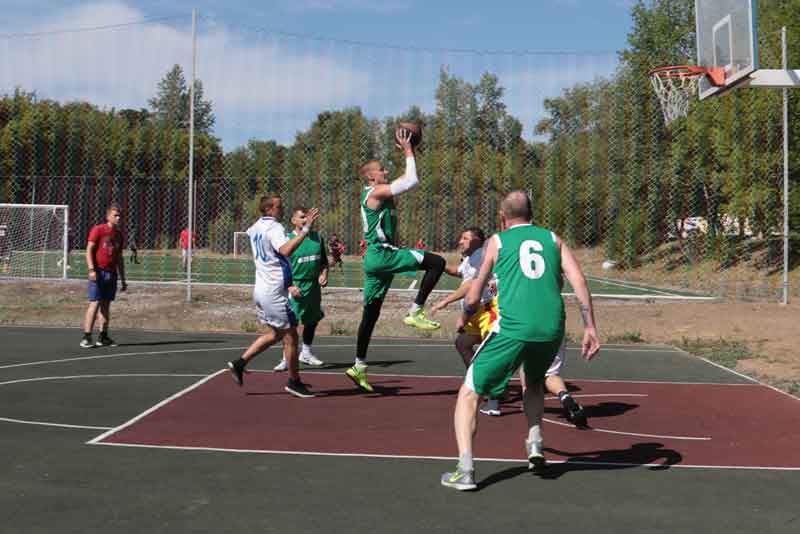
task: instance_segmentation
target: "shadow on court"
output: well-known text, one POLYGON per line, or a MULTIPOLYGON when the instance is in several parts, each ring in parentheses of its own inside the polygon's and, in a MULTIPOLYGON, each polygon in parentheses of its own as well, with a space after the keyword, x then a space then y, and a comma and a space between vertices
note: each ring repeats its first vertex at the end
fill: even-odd
POLYGON ((484 489, 494 484, 515 478, 521 475, 528 474, 544 479, 555 480, 570 472, 591 471, 603 471, 627 469, 645 466, 654 471, 669 469, 673 465, 678 464, 683 458, 682 454, 672 449, 666 448, 660 443, 649 442, 636 444, 626 449, 613 449, 581 452, 575 453, 545 447, 545 451, 567 457, 562 463, 549 463, 545 469, 538 473, 532 473, 527 467, 519 466, 507 469, 493 474, 479 483, 479 490, 484 489))
POLYGON ((188 339, 186 340, 164 341, 141 342, 133 343, 116 343, 118 347, 154 346, 184 345, 187 344, 221 344, 226 342, 226 340, 216 339, 212 340, 204 339, 188 339))

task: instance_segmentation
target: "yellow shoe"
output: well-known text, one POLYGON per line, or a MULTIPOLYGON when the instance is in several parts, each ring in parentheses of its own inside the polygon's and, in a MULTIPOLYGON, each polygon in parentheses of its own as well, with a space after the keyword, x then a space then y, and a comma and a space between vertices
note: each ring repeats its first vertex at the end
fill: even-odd
POLYGON ((371 393, 374 391, 372 387, 367 380, 367 373, 366 368, 360 369, 354 366, 347 369, 345 373, 347 377, 351 379, 356 386, 366 391, 371 393))
POLYGON ((435 321, 429 320, 425 315, 425 311, 421 308, 408 314, 403 320, 404 324, 415 327, 421 330, 435 330, 440 328, 440 323, 435 321))

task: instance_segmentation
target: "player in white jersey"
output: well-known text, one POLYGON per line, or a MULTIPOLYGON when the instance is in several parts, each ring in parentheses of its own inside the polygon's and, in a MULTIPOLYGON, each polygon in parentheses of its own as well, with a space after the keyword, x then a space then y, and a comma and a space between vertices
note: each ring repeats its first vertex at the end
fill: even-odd
POLYGON ((256 272, 253 296, 258 321, 269 330, 257 338, 239 359, 227 363, 236 383, 242 385, 245 368, 251 359, 282 339, 284 344, 284 353, 287 361, 289 376, 285 390, 289 393, 302 398, 314 396, 300 380, 298 361, 298 344, 297 321, 288 299, 289 292, 300 292, 292 284, 291 268, 288 258, 303 241, 319 215, 319 210, 315 208, 308 210, 306 224, 295 238, 289 239, 280 221, 284 213, 281 198, 278 194, 267 194, 260 198, 260 210, 263 216, 248 229, 256 272))
MULTIPOLYGON (((474 347, 482 342, 491 329, 499 314, 496 297, 496 286, 489 284, 482 291, 479 309, 471 316, 466 318, 461 314, 458 319, 457 325, 458 334, 455 341, 456 348, 462 357, 465 366, 469 367, 474 355, 474 347)), ((478 275, 483 256, 483 248, 485 236, 482 230, 476 227, 470 227, 463 231, 459 240, 459 249, 463 257, 462 261, 459 265, 447 264, 445 270, 449 275, 461 277, 462 283, 458 289, 431 307, 434 313, 443 309, 451 303, 461 300, 466 294, 472 282, 478 275)), ((480 410, 483 414, 497 416, 501 415, 498 399, 489 398, 480 410)))

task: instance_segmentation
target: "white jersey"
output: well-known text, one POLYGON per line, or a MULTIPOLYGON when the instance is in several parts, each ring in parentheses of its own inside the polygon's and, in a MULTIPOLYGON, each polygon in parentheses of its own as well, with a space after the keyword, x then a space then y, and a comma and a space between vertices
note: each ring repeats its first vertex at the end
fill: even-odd
POLYGON ((291 271, 291 265, 287 259, 277 252, 288 240, 283 226, 273 218, 264 216, 254 223, 247 231, 250 241, 255 268, 255 279, 254 294, 274 293, 285 294, 292 282, 291 271))
MULTIPOLYGON (((458 272, 462 278, 462 284, 466 282, 474 279, 478 276, 483 257, 483 248, 478 248, 469 256, 464 258, 458 268, 458 272)), ((495 294, 490 288, 488 282, 481 294, 480 304, 487 304, 494 298, 495 294)))

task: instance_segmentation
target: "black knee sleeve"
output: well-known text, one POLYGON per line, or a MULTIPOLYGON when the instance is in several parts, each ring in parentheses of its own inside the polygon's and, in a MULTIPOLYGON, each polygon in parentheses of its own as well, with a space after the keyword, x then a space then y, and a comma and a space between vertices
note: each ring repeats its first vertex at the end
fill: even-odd
POLYGON ((425 302, 444 271, 446 263, 443 257, 429 252, 425 252, 421 266, 425 271, 415 302, 418 306, 424 306, 425 302))
POLYGON ((356 357, 365 361, 367 351, 375 325, 380 315, 383 300, 377 300, 368 304, 363 307, 362 318, 359 326, 357 338, 357 346, 356 357))

